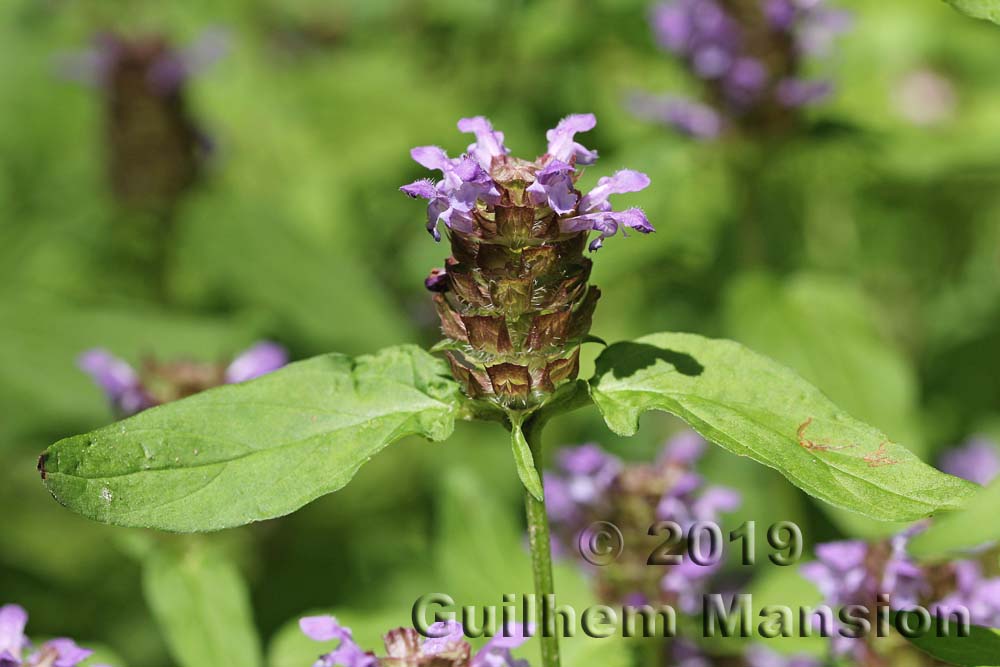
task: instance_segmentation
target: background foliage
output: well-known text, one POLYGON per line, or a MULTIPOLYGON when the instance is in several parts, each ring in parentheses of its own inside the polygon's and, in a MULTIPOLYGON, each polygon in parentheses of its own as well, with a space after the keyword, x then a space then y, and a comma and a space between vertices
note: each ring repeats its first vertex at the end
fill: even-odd
MULTIPOLYGON (((600 121, 590 141, 608 169, 627 165, 650 174, 654 186, 632 198, 659 230, 653 236, 610 241, 599 253, 594 279, 604 292, 592 331, 610 342, 668 329, 731 337, 796 369, 852 414, 878 427, 928 461, 973 433, 1000 434, 1000 82, 997 78, 1000 31, 937 2, 845 0, 857 21, 828 65, 839 91, 786 143, 697 143, 629 115, 623 102, 633 90, 682 91, 693 87, 678 64, 655 48, 640 0, 455 1, 451 0, 127 2, 11 0, 0 6, 0 277, 0 601, 17 601, 32 611, 32 630, 39 635, 67 634, 114 648, 116 665, 195 665, 205 645, 249 665, 304 665, 319 651, 280 629, 305 610, 334 609, 366 639, 377 628, 406 623, 413 599, 438 587, 470 602, 519 585, 527 570, 501 554, 519 552, 518 525, 494 532, 496 511, 519 517, 520 486, 502 429, 462 423, 444 445, 411 438, 361 468, 352 484, 288 517, 216 534, 194 544, 173 536, 99 526, 58 506, 39 483, 34 459, 49 442, 112 421, 101 393, 74 364, 79 352, 99 344, 136 363, 144 355, 222 360, 263 336, 285 343, 297 359, 329 351, 365 354, 385 345, 437 341, 436 320, 421 280, 447 253, 427 237, 420 208, 395 190, 422 173, 406 153, 413 144, 440 143, 455 154, 468 142, 453 129, 457 117, 488 114, 518 153, 541 152, 543 132, 568 112, 594 111, 600 121), (216 147, 206 179, 181 205, 162 298, 147 270, 119 263, 109 251, 122 231, 105 180, 102 94, 59 77, 60 57, 86 47, 97 31, 158 32, 183 45, 211 26, 228 32, 228 55, 191 81, 188 101, 216 147), (157 630, 172 605, 227 606, 244 622, 228 630, 192 624, 211 636, 194 648, 157 630), (912 89, 913 76, 928 71, 944 84, 949 102, 932 123, 920 112, 939 101, 912 89)), ((714 447, 702 472, 744 493, 743 518, 798 521, 810 543, 847 535, 886 535, 895 528, 816 503, 768 470, 714 447)), ((662 414, 649 413, 635 438, 616 437, 592 409, 553 423, 552 444, 598 440, 625 458, 650 458, 680 423, 662 414)), ((582 377, 590 376, 599 347, 587 346, 582 377)), ((759 585, 788 592, 768 574, 759 585)))

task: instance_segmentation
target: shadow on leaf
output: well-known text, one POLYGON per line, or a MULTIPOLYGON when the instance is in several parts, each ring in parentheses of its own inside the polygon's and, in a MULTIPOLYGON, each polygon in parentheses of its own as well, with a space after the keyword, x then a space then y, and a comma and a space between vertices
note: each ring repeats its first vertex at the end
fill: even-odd
POLYGON ((661 360, 670 364, 680 373, 686 376, 698 376, 704 372, 704 367, 690 354, 662 348, 643 343, 627 342, 619 342, 608 347, 595 361, 595 377, 602 377, 610 371, 616 379, 628 378, 643 369, 651 367, 661 360))

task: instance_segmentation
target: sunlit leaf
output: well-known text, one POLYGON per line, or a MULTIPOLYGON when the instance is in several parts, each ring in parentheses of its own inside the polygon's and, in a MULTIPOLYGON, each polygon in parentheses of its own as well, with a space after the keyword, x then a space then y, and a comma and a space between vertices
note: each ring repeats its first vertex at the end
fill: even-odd
POLYGON ((354 359, 335 353, 300 362, 245 384, 223 386, 176 402, 153 408, 116 424, 57 442, 44 453, 41 464, 46 485, 59 502, 91 519, 113 524, 181 531, 213 530, 280 516, 345 485, 364 462, 387 445, 409 434, 440 440, 452 433, 460 392, 441 361, 410 345, 354 359))
POLYGON ((668 411, 682 418, 704 436, 731 451, 777 469, 800 488, 826 502, 879 520, 900 521, 917 519, 940 510, 961 508, 976 489, 975 485, 935 470, 878 430, 849 416, 793 371, 732 341, 709 339, 690 334, 663 333, 609 346, 598 359, 591 393, 611 430, 624 435, 636 433, 640 413, 652 409, 668 411))

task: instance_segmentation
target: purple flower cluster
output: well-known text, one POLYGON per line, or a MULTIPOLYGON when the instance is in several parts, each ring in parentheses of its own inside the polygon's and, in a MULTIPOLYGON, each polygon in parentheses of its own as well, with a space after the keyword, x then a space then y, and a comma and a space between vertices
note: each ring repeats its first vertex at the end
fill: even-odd
MULTIPOLYGON (((992 627, 1000 627, 1000 577, 987 577, 980 561, 970 559, 941 564, 918 564, 907 555, 907 544, 911 537, 924 529, 926 524, 918 523, 887 541, 872 543, 852 540, 821 544, 816 547, 817 560, 803 565, 800 570, 803 576, 813 582, 824 596, 824 603, 832 607, 860 605, 873 610, 879 603, 879 596, 887 596, 886 602, 892 609, 905 610, 921 605, 934 613, 940 610, 943 614, 960 607, 968 609, 972 623, 992 627)), ((850 656, 861 662, 875 650, 865 638, 850 638, 833 634, 832 648, 835 655, 850 656)))
MULTIPOLYGON (((686 531, 696 521, 717 521, 720 514, 736 510, 742 502, 735 490, 719 486, 705 486, 702 478, 692 470, 704 451, 706 442, 695 433, 688 430, 667 443, 659 460, 651 464, 627 464, 593 444, 559 451, 557 471, 545 474, 545 497, 555 536, 557 553, 566 553, 576 549, 581 533, 595 521, 609 521, 628 535, 646 535, 649 527, 658 521, 674 521, 686 531)), ((643 604, 658 600, 677 605, 685 611, 694 611, 700 604, 700 594, 721 563, 701 565, 686 557, 666 570, 641 566, 649 556, 647 545, 638 539, 625 539, 626 551, 614 565, 602 568, 596 574, 599 593, 607 601, 643 604), (636 547, 635 554, 628 549, 629 545, 636 547)))
POLYGON ((28 614, 21 606, 13 604, 0 605, 0 667, 74 667, 92 655, 93 651, 77 646, 73 640, 66 638, 58 638, 50 640, 38 647, 33 646, 24 632, 28 621, 28 614))
POLYGON ((104 349, 96 348, 84 352, 78 359, 78 364, 106 394, 118 416, 129 416, 151 407, 219 385, 243 382, 276 370, 287 364, 288 356, 285 347, 263 340, 240 354, 227 365, 201 364, 190 362, 178 362, 163 364, 148 360, 144 363, 142 372, 137 372, 131 365, 104 349))
POLYGON ((313 667, 528 667, 527 661, 515 659, 510 651, 524 644, 528 637, 523 626, 517 624, 508 631, 494 635, 475 655, 465 638, 461 624, 454 621, 434 623, 428 630, 429 638, 424 638, 412 628, 399 628, 388 632, 384 639, 387 657, 377 658, 374 653, 364 651, 355 643, 351 630, 340 625, 336 618, 329 616, 302 617, 299 624, 304 634, 316 641, 340 641, 334 650, 319 657, 313 667))
POLYGON ((203 32, 194 42, 183 48, 174 48, 164 38, 157 36, 129 38, 113 33, 104 33, 97 36, 91 49, 62 58, 60 64, 61 73, 68 78, 84 84, 107 88, 113 85, 116 70, 121 69, 137 70, 143 74, 148 91, 159 96, 168 96, 176 93, 191 76, 208 67, 224 56, 228 48, 228 36, 222 29, 210 29, 203 32))
POLYGON ((823 0, 750 0, 740 3, 726 3, 719 0, 669 0, 654 7, 651 22, 656 39, 663 48, 682 59, 689 70, 706 85, 708 103, 703 103, 672 97, 638 96, 634 103, 634 111, 640 116, 664 122, 693 137, 714 138, 729 125, 773 125, 782 123, 788 111, 820 101, 832 92, 830 81, 805 79, 800 76, 801 62, 806 56, 827 54, 835 37, 849 27, 850 15, 826 7, 823 0))
POLYGON ((1000 475, 1000 449, 997 444, 983 437, 974 437, 962 446, 951 449, 942 456, 939 463, 942 470, 946 473, 960 477, 984 486, 989 484, 1000 475))
POLYGON ((413 159, 424 167, 441 172, 441 180, 422 179, 402 187, 401 191, 410 197, 428 199, 427 228, 436 240, 440 240, 439 222, 449 229, 467 234, 480 234, 482 230, 496 227, 495 207, 500 206, 526 206, 538 209, 534 218, 539 219, 555 214, 559 233, 566 234, 595 231, 600 234, 590 245, 591 251, 601 247, 603 240, 628 227, 645 234, 655 230, 638 207, 616 212, 607 199, 612 195, 639 191, 650 185, 646 174, 626 169, 600 179, 597 186, 585 195, 574 188, 582 166, 594 164, 598 153, 586 148, 575 140, 575 135, 592 129, 597 124, 593 114, 575 114, 563 118, 556 127, 547 132, 548 147, 545 154, 531 162, 510 156, 502 132, 494 130, 489 120, 481 116, 461 119, 457 124, 460 131, 474 134, 476 140, 459 158, 449 158, 444 150, 436 146, 417 147, 410 152, 413 159))

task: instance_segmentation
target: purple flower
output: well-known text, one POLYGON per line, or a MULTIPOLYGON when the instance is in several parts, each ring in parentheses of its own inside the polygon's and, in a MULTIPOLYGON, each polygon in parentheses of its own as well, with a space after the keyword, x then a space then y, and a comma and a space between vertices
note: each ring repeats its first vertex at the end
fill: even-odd
POLYGON ((773 29, 781 31, 787 31, 791 29, 797 16, 797 8, 794 0, 765 0, 764 7, 765 16, 769 24, 773 29))
POLYGON ((593 192, 582 199, 575 187, 579 166, 592 164, 597 158, 597 152, 586 148, 575 140, 577 134, 591 129, 597 124, 593 114, 573 114, 564 118, 546 134, 548 142, 547 152, 533 162, 512 158, 503 143, 504 138, 484 116, 460 119, 459 130, 476 134, 476 142, 469 146, 467 155, 452 159, 440 148, 433 146, 418 147, 411 151, 412 158, 426 168, 442 171, 442 179, 438 182, 422 179, 399 188, 407 195, 428 200, 427 229, 436 240, 440 241, 439 223, 456 232, 473 235, 496 234, 496 210, 527 207, 552 209, 535 214, 531 232, 553 230, 568 234, 596 231, 600 234, 590 245, 591 251, 601 247, 604 238, 615 234, 619 228, 628 227, 646 234, 654 229, 639 208, 614 213, 606 200, 609 194, 638 191, 650 184, 647 176, 627 169, 610 178, 605 178, 593 192), (543 223, 543 218, 554 215, 558 220, 557 227, 543 223))
POLYGON ((141 66, 149 91, 159 96, 165 97, 176 93, 186 81, 224 57, 228 49, 229 36, 226 30, 213 28, 202 32, 194 42, 183 48, 173 48, 164 40, 154 37, 129 39, 112 33, 106 33, 96 36, 93 47, 84 51, 60 57, 57 63, 59 73, 66 78, 84 84, 103 88, 110 85, 116 68, 141 66))
POLYGON ((225 383, 237 383, 247 381, 279 369, 288 364, 288 353, 284 347, 274 342, 264 341, 253 346, 239 355, 230 363, 225 372, 225 383))
POLYGON ((641 118, 664 123, 670 125, 683 134, 698 139, 714 139, 721 134, 723 127, 722 117, 713 107, 693 101, 670 96, 660 97, 644 95, 633 95, 630 105, 633 113, 641 118))
POLYGON ((661 458, 670 463, 685 466, 691 466, 701 458, 708 444, 703 437, 693 430, 686 429, 682 431, 667 442, 661 458))
POLYGON ((940 467, 945 472, 968 480, 984 486, 990 484, 1000 473, 1000 449, 992 442, 984 438, 976 437, 961 446, 948 451, 940 458, 940 467))
POLYGON ((439 241, 438 223, 444 223, 447 227, 468 233, 474 232, 475 224, 473 213, 480 198, 493 203, 500 196, 495 185, 486 172, 478 162, 466 156, 451 160, 443 150, 435 146, 425 146, 412 149, 411 155, 416 162, 429 169, 440 170, 444 178, 436 184, 424 178, 399 189, 413 198, 429 199, 427 229, 439 241))
POLYGON ((574 141, 575 134, 593 129, 596 125, 596 117, 592 114, 573 114, 561 119, 556 128, 549 130, 546 134, 548 145, 547 154, 557 160, 567 163, 582 165, 589 165, 594 163, 598 157, 597 151, 591 151, 574 141))
POLYGON ((373 654, 364 652, 353 640, 353 636, 350 630, 341 626, 335 617, 329 616, 315 616, 302 618, 299 623, 300 628, 305 635, 316 641, 325 641, 338 640, 339 644, 334 650, 321 656, 315 663, 313 667, 377 667, 378 661, 373 654))
POLYGON ((8 604, 0 606, 0 667, 74 667, 92 655, 93 651, 79 647, 69 638, 57 638, 48 641, 25 658, 24 652, 32 646, 24 632, 28 618, 26 611, 18 605, 8 604))
POLYGON ((803 576, 814 583, 823 595, 825 603, 831 605, 845 605, 857 603, 866 596, 872 577, 865 566, 869 546, 863 541, 841 541, 816 545, 817 560, 801 566, 800 571, 803 576))
POLYGON ((953 565, 956 586, 954 591, 931 606, 945 614, 957 608, 968 609, 971 623, 993 628, 1000 628, 1000 577, 985 578, 980 563, 970 560, 962 560, 953 565))
POLYGON ((573 176, 575 169, 568 164, 558 159, 552 159, 542 170, 536 173, 536 181, 525 190, 536 205, 546 205, 560 215, 570 213, 576 209, 579 199, 575 191, 573 176))
POLYGON ((559 463, 565 475, 564 480, 566 490, 570 500, 577 505, 588 505, 596 503, 607 490, 621 470, 622 464, 618 458, 607 453, 598 445, 593 442, 574 448, 561 450, 558 454, 559 463))
POLYGON ((569 554, 581 550, 581 538, 598 523, 611 523, 623 533, 625 550, 614 566, 593 571, 601 596, 611 602, 638 599, 667 602, 688 610, 696 608, 711 576, 719 569, 721 561, 702 567, 688 558, 664 571, 645 567, 649 554, 642 541, 628 537, 643 534, 658 520, 676 521, 684 530, 697 521, 718 521, 720 514, 738 509, 741 497, 733 490, 718 486, 705 487, 703 479, 690 468, 698 460, 705 443, 696 433, 685 432, 672 439, 654 463, 624 463, 593 443, 559 451, 556 456, 557 470, 545 474, 546 501, 559 551, 569 554))
POLYGON ((749 17, 754 13, 730 11, 731 5, 715 0, 666 0, 654 8, 651 19, 654 36, 662 47, 681 58, 691 73, 702 81, 710 106, 666 98, 641 100, 632 107, 638 116, 667 123, 687 135, 703 139, 718 136, 722 127, 731 125, 751 130, 773 130, 774 119, 784 118, 788 114, 775 113, 775 106, 795 109, 820 100, 832 90, 830 82, 803 81, 798 76, 805 55, 825 55, 837 36, 850 26, 850 15, 827 9, 822 0, 759 0, 764 22, 749 17))
POLYGON ((459 119, 458 126, 459 131, 474 133, 476 137, 476 142, 468 147, 468 153, 476 159, 483 169, 488 171, 491 167, 494 156, 507 155, 510 151, 504 145, 504 134, 494 130, 489 120, 482 116, 477 116, 472 118, 459 119))
POLYGON ((123 415, 134 414, 154 405, 154 401, 146 391, 138 374, 128 363, 113 355, 105 349, 97 348, 84 352, 78 359, 78 366, 92 377, 94 381, 106 394, 116 413, 123 415))
POLYGON ((807 106, 823 100, 830 95, 833 89, 833 84, 829 81, 813 81, 794 78, 787 78, 779 81, 776 94, 778 101, 784 106, 792 108, 807 106))
POLYGON ((382 661, 371 652, 364 652, 354 641, 351 631, 343 627, 333 616, 317 616, 300 619, 300 628, 307 636, 318 641, 340 640, 335 650, 320 657, 313 667, 377 667, 381 664, 408 665, 415 667, 431 667, 445 664, 457 667, 528 667, 528 662, 514 658, 511 651, 527 641, 528 635, 521 623, 502 628, 475 655, 471 655, 471 647, 465 639, 463 627, 457 621, 437 622, 427 629, 428 637, 423 639, 412 627, 392 630, 385 635, 386 661, 382 661))
POLYGON ((225 367, 185 362, 158 364, 151 360, 146 363, 141 374, 128 363, 102 348, 95 348, 82 353, 78 359, 78 366, 92 377, 95 383, 104 391, 116 414, 120 416, 130 416, 153 406, 225 383, 235 383, 247 381, 278 369, 288 363, 287 350, 277 343, 262 341, 243 352, 225 367), (190 372, 177 372, 177 368, 190 372), (152 383, 149 376, 156 378, 152 383))

